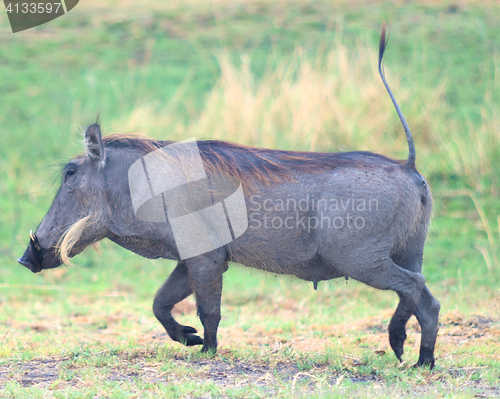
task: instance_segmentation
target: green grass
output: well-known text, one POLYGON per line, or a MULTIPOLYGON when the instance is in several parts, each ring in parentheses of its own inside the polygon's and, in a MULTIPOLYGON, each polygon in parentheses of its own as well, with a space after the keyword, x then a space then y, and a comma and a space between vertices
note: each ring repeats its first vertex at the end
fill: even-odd
MULTIPOLYGON (((322 1, 184 3, 154 1, 147 5, 90 1, 82 2, 65 17, 31 30, 11 35, 5 13, 0 16, 0 390, 4 397, 260 397, 264 396, 357 397, 415 396, 430 397, 499 396, 500 360, 498 356, 500 257, 499 155, 500 147, 499 6, 488 2, 418 4, 369 1, 355 5, 322 1), (15 262, 25 249, 30 228, 34 230, 46 212, 59 185, 59 169, 70 157, 82 152, 80 130, 101 114, 104 133, 140 131, 157 138, 220 138, 253 145, 284 149, 330 151, 369 150, 404 159, 407 149, 400 124, 376 72, 377 41, 383 19, 392 27, 385 65, 389 82, 408 120, 417 145, 417 166, 430 182, 434 196, 434 216, 425 251, 424 271, 429 287, 442 304, 441 332, 438 339, 436 371, 409 369, 418 357, 419 332, 415 319, 409 323, 404 365, 399 367, 388 345, 386 327, 398 300, 393 292, 378 292, 351 281, 321 283, 317 292, 311 285, 233 265, 225 276, 219 353, 212 358, 199 354, 198 348, 184 348, 166 338, 150 310, 154 293, 173 269, 173 262, 146 260, 104 241, 101 254, 89 250, 74 260, 75 265, 33 275, 15 262)), ((177 317, 184 323, 201 329, 192 298, 183 304, 177 317)))

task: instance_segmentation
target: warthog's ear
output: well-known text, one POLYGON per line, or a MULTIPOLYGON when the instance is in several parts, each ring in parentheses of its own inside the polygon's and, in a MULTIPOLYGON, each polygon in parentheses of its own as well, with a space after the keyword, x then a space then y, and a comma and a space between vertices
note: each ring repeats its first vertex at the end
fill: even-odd
POLYGON ((94 158, 99 160, 99 168, 104 167, 105 163, 105 154, 104 145, 102 140, 100 126, 97 124, 93 124, 87 128, 85 135, 85 141, 86 151, 89 157, 94 158))

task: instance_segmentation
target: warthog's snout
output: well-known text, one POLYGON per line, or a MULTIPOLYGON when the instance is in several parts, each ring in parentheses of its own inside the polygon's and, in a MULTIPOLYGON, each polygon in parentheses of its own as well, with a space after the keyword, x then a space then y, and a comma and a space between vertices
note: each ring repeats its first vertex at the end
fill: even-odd
POLYGON ((34 273, 39 273, 42 269, 46 269, 53 268, 59 266, 61 262, 54 249, 45 249, 39 244, 38 239, 35 235, 30 232, 30 243, 22 257, 16 260, 21 264, 26 267, 34 273))

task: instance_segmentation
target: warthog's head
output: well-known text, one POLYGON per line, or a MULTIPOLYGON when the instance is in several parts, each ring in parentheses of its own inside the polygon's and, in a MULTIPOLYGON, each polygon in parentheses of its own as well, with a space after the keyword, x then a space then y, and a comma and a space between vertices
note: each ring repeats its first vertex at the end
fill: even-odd
POLYGON ((66 165, 63 172, 62 184, 49 211, 35 233, 30 232, 30 243, 23 256, 17 261, 36 273, 42 270, 56 267, 63 263, 68 263, 69 258, 79 253, 87 246, 105 237, 104 227, 106 216, 103 208, 105 191, 104 173, 100 173, 106 163, 104 147, 99 126, 95 123, 87 129, 85 136, 87 155, 75 158, 66 165))

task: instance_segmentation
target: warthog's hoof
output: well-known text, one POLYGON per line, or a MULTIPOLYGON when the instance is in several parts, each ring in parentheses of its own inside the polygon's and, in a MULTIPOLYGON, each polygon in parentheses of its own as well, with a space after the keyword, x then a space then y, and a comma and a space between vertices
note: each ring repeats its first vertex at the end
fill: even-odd
POLYGON ((390 327, 389 330, 389 337, 390 345, 399 361, 402 362, 402 356, 404 352, 404 343, 406 338, 406 334, 404 328, 400 329, 394 329, 390 327))
POLYGON ((217 352, 217 347, 212 346, 208 346, 204 345, 203 346, 201 350, 202 353, 206 353, 212 356, 217 352))
POLYGON ((432 369, 434 368, 435 362, 434 356, 432 350, 428 348, 422 347, 420 351, 419 359, 417 363, 413 366, 414 368, 421 367, 429 366, 431 370, 432 369))
POLYGON ((176 332, 176 340, 186 346, 203 345, 203 339, 197 335, 196 336, 197 330, 192 327, 188 326, 179 326, 176 332))

